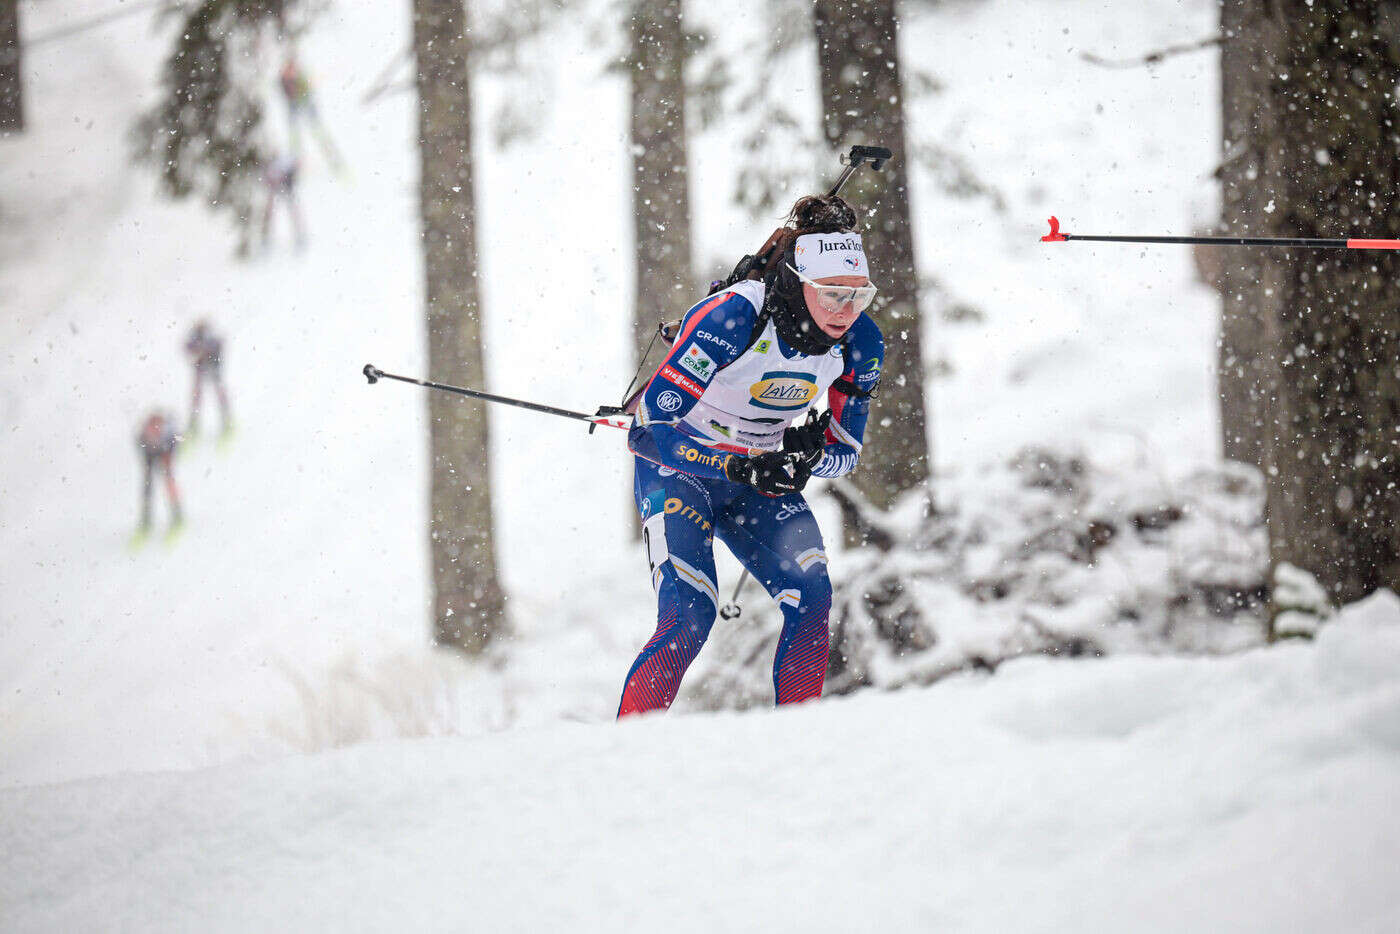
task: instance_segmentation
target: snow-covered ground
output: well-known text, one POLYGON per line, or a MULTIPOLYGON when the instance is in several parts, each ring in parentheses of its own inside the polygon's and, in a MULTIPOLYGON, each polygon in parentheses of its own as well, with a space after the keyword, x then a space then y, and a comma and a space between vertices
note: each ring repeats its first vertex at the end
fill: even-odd
POLYGON ((614 728, 564 724, 487 736, 370 744, 332 753, 192 772, 128 775, 0 792, 0 917, 14 930, 570 930, 1309 931, 1390 932, 1399 929, 1400 812, 1393 806, 1400 764, 1400 601, 1388 593, 1352 608, 1312 644, 1290 644, 1216 660, 1124 657, 1072 665, 1033 658, 1010 663, 992 679, 965 675, 926 690, 864 694, 777 713, 651 718, 614 728))
MULTIPOLYGON (((312 243, 237 264, 222 217, 157 199, 149 171, 129 165, 127 127, 151 97, 169 33, 136 16, 26 52, 28 132, 0 142, 0 859, 0 927, 347 926, 581 923, 599 929, 665 918, 679 927, 869 927, 893 921, 964 929, 1197 927, 1395 930, 1395 821, 1384 794, 1397 785, 1395 606, 1386 596, 1323 630, 1322 639, 1213 660, 1119 658, 1074 664, 1028 660, 925 690, 855 696, 780 714, 679 716, 612 728, 621 677, 653 625, 652 593, 628 523, 630 464, 619 438, 509 409, 491 411, 497 538, 516 631, 499 665, 470 665, 428 650, 424 399, 408 386, 363 384, 362 364, 418 373, 423 361, 412 95, 358 102, 377 72, 409 43, 407 5, 337 0, 301 45, 323 115, 352 166, 340 181, 312 154, 303 186, 312 243), (190 523, 182 539, 127 552, 140 482, 132 435, 151 405, 184 411, 190 386, 179 344, 200 315, 227 333, 237 435, 226 449, 206 437, 177 465, 190 523)), ((1216 58, 1207 52, 1124 73, 1086 65, 1079 51, 1125 56, 1211 33, 1214 2, 1068 5, 1047 0, 991 0, 910 8, 902 54, 945 86, 911 103, 912 141, 959 151, 1006 203, 949 197, 923 168, 913 178, 921 270, 941 287, 926 298, 926 358, 947 364, 929 386, 940 495, 960 498, 986 465, 1030 444, 1087 452, 1107 468, 1175 479, 1218 456, 1212 390, 1215 300, 1192 277, 1185 251, 1038 244, 1045 215, 1081 232, 1180 231, 1213 214, 1210 175, 1218 151, 1216 58), (981 312, 956 321, 941 314, 955 303, 981 312)), ((462 382, 579 409, 614 400, 625 383, 632 273, 624 83, 607 68, 612 4, 597 0, 525 47, 513 73, 479 75, 476 157, 488 365, 462 382), (498 150, 485 123, 507 99, 534 117, 536 135, 498 150)), ((720 125, 692 143, 697 262, 705 268, 753 248, 775 221, 748 219, 728 203, 735 133, 720 125)), ((764 26, 750 6, 727 0, 686 10, 734 49, 764 26)), ((23 4, 29 37, 107 9, 101 0, 23 4)), ((815 74, 796 51, 783 80, 816 111, 815 74)), ((834 530, 834 508, 818 498, 818 519, 834 530)))

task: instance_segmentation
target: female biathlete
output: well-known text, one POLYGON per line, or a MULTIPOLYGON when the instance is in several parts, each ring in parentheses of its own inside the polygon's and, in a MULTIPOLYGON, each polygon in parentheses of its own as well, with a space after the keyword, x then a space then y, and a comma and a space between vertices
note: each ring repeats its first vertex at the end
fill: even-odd
POLYGON ((854 211, 838 196, 808 196, 796 202, 759 279, 742 280, 706 298, 685 314, 670 353, 643 392, 628 439, 635 458, 635 496, 658 606, 658 626, 628 673, 617 716, 669 708, 687 669, 707 638, 719 607, 712 539, 717 536, 779 604, 784 620, 772 671, 777 705, 820 696, 828 661, 830 590, 821 532, 801 492, 810 476, 837 477, 855 468, 884 353, 881 332, 865 311, 875 294, 854 211), (795 426, 824 390, 828 393, 829 411, 795 426))

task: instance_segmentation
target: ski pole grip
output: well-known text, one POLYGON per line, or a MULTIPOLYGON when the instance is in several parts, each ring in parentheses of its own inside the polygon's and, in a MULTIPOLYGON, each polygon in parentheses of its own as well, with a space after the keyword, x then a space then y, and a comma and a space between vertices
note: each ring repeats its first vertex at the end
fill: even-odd
POLYGON ((367 363, 364 367, 362 371, 370 385, 375 384, 383 373, 372 365, 367 363))
POLYGON ((886 147, 854 145, 851 149, 848 157, 848 164, 858 166, 867 160, 871 162, 872 168, 878 171, 882 169, 885 162, 892 158, 892 151, 886 147))

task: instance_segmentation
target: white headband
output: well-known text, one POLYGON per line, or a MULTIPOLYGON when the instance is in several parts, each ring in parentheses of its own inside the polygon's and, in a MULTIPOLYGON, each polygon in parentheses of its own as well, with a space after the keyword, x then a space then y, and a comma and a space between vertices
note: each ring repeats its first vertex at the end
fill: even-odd
POLYGON ((798 236, 794 250, 795 268, 810 279, 819 279, 836 276, 869 276, 869 268, 860 235, 856 233, 814 233, 798 236))

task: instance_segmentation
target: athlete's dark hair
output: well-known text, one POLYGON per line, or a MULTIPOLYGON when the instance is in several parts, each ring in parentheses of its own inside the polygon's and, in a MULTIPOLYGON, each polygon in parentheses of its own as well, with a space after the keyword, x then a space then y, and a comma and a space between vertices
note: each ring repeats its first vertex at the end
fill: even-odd
POLYGON ((795 203, 789 213, 786 225, 799 234, 814 233, 844 233, 855 232, 857 225, 856 213, 845 200, 836 195, 809 195, 801 198, 795 203))
POLYGON ((783 226, 774 231, 762 249, 769 250, 767 263, 759 273, 764 278, 781 268, 784 256, 789 253, 798 236, 813 233, 848 233, 856 231, 858 223, 854 209, 839 196, 814 194, 801 197, 791 208, 783 226))

